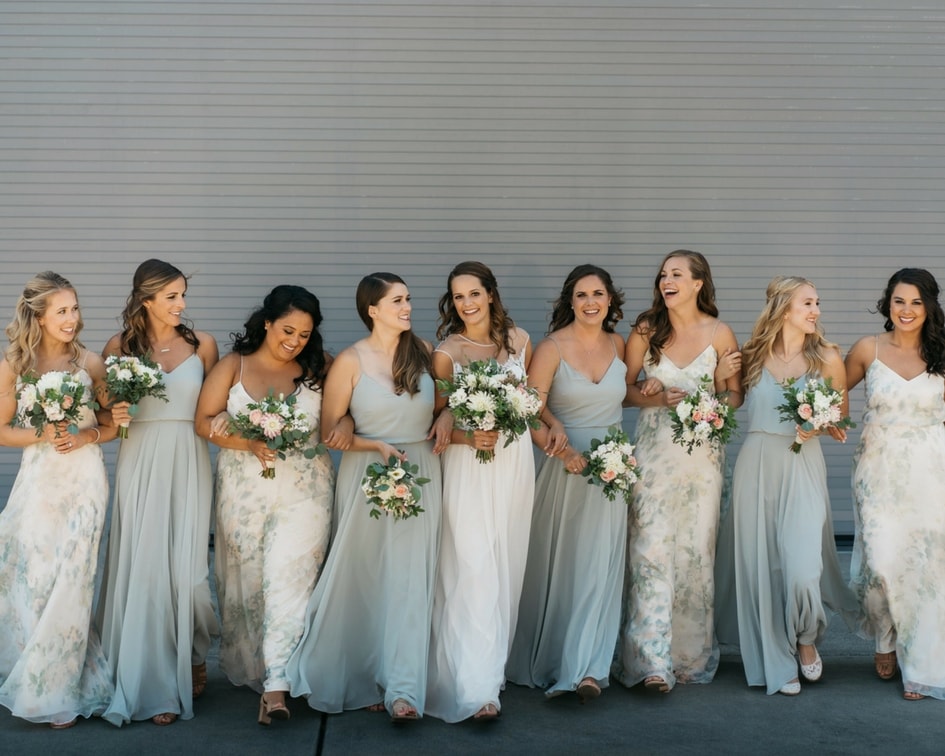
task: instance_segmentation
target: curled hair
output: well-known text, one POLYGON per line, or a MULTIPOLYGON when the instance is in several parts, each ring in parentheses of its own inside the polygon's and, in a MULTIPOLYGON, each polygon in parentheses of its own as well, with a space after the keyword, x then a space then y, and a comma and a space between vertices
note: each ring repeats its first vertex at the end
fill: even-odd
MULTIPOLYGON (((393 360, 392 373, 394 387, 397 394, 408 393, 412 395, 418 393, 421 376, 425 373, 432 374, 431 358, 423 341, 409 329, 400 334, 393 360)), ((366 276, 359 282, 356 293, 356 306, 359 315, 369 330, 373 331, 374 322, 369 313, 369 308, 377 304, 386 294, 393 284, 406 284, 398 275, 386 272, 376 272, 366 276)))
POLYGON ((662 352, 673 334, 673 329, 660 286, 663 268, 670 259, 678 257, 686 260, 693 279, 702 282, 702 286, 698 292, 696 302, 698 310, 713 317, 718 317, 718 310, 715 300, 715 289, 710 267, 705 257, 699 252, 680 249, 667 254, 661 263, 654 282, 653 299, 651 307, 639 315, 633 325, 633 329, 638 331, 647 337, 651 361, 654 365, 660 362, 662 352))
POLYGON ((442 340, 451 334, 459 334, 464 332, 466 327, 453 302, 452 282, 457 276, 468 275, 478 279, 486 294, 491 298, 489 339, 499 351, 503 350, 510 355, 515 353, 512 346, 511 334, 514 324, 500 298, 496 278, 490 269, 479 261, 466 261, 455 266, 448 276, 447 291, 439 301, 439 322, 436 334, 438 340, 442 340))
POLYGON ((610 305, 602 326, 604 332, 613 333, 617 324, 623 317, 622 307, 624 303, 623 292, 616 288, 609 273, 605 270, 595 265, 589 264, 583 264, 574 268, 568 275, 565 280, 560 293, 554 304, 549 326, 548 333, 552 333, 568 325, 575 320, 572 304, 572 299, 575 287, 580 279, 590 276, 595 276, 601 280, 610 298, 610 305))
POLYGON ((313 327, 309 339, 295 359, 302 368, 302 374, 295 379, 296 384, 303 383, 314 390, 321 386, 326 372, 326 362, 322 337, 318 328, 322 321, 319 301, 315 295, 302 287, 293 285, 278 285, 265 298, 262 305, 253 312, 245 323, 243 333, 231 334, 233 341, 233 352, 242 355, 248 355, 257 351, 266 339, 266 325, 284 317, 292 311, 296 311, 308 314, 311 318, 313 327))
POLYGON ((889 280, 883 295, 877 303, 877 309, 885 318, 884 329, 892 332, 894 326, 890 317, 890 304, 894 289, 899 283, 917 287, 926 312, 926 318, 922 328, 920 342, 920 355, 926 364, 926 372, 933 375, 945 375, 945 315, 938 299, 940 289, 933 275, 926 270, 917 268, 903 268, 896 272, 889 280))
MULTIPOLYGON (((14 318, 5 330, 10 342, 5 356, 13 372, 17 375, 24 375, 36 368, 36 351, 42 341, 43 329, 38 320, 46 313, 51 296, 61 291, 70 291, 76 295, 75 289, 67 279, 52 271, 45 271, 34 276, 26 285, 16 304, 14 318)), ((78 368, 83 346, 77 337, 83 326, 80 312, 75 328, 75 338, 68 344, 71 352, 70 363, 78 368)))
MULTIPOLYGON (((769 284, 766 291, 766 302, 754 326, 751 336, 742 347, 742 351, 746 390, 757 384, 761 376, 765 361, 773 352, 774 346, 783 329, 785 317, 798 290, 805 285, 814 286, 812 282, 802 277, 792 276, 777 276, 769 284)), ((807 372, 816 376, 822 375, 826 360, 827 351, 837 346, 825 339, 822 325, 818 319, 814 333, 805 335, 802 351, 805 356, 807 364, 807 372)))
MULTIPOLYGON (((147 332, 148 312, 144 305, 145 301, 153 301, 158 292, 178 279, 184 279, 186 291, 187 276, 177 268, 169 263, 156 259, 149 259, 140 264, 134 273, 132 290, 128 297, 122 315, 123 328, 120 337, 120 352, 127 355, 145 355, 153 350, 147 332)), ((174 328, 195 351, 199 346, 199 341, 189 322, 182 322, 174 328)))

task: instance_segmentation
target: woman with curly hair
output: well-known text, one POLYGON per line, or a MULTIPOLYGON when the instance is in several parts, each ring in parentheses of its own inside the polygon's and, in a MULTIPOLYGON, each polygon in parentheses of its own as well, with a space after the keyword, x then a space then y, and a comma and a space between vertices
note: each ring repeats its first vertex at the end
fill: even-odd
MULTIPOLYGON (((748 686, 765 686, 768 694, 797 695, 801 690, 797 667, 807 682, 820 679, 824 666, 815 645, 825 634, 828 622, 825 606, 842 613, 849 624, 856 615, 856 600, 843 583, 834 542, 825 464, 818 431, 805 431, 793 422, 782 420, 778 408, 784 401, 784 382, 794 380, 801 389, 812 379, 829 379, 833 388, 844 392, 842 415, 847 415, 846 379, 839 349, 824 338, 817 292, 812 283, 801 277, 785 276, 775 278, 767 288, 766 303, 749 339, 743 346, 744 384, 747 391, 748 430, 735 466, 733 481, 732 523, 733 550, 719 548, 719 559, 733 559, 737 621, 727 620, 728 627, 737 626, 738 640, 748 686), (795 436, 803 442, 799 454, 790 450, 795 436)), ((828 431, 836 440, 846 440, 844 430, 831 426, 828 431)), ((724 642, 737 640, 722 636, 724 642)))
POLYGON ((571 270, 553 307, 549 335, 536 347, 529 371, 529 383, 546 402, 541 414, 542 426, 532 437, 547 456, 535 482, 535 499, 519 619, 507 669, 509 681, 544 689, 548 697, 574 690, 583 700, 596 698, 607 685, 620 622, 620 598, 623 584, 627 526, 626 505, 621 497, 609 502, 600 487, 591 485, 581 474, 593 438, 603 439, 609 428, 622 423, 622 403, 626 390, 623 340, 614 330, 622 315, 623 298, 607 271, 588 263, 571 270))
POLYGON ((938 300, 940 286, 927 270, 906 267, 892 275, 877 306, 885 321, 883 334, 861 338, 850 351, 845 361, 848 387, 852 388, 865 378, 866 396, 862 435, 855 455, 853 482, 857 531, 851 567, 851 583, 864 611, 859 634, 875 643, 875 668, 879 678, 890 680, 901 670, 905 699, 916 700, 929 696, 945 700, 945 597, 941 589, 945 571, 945 511, 940 502, 945 483, 945 316, 938 300))
MULTIPOLYGON (((498 431, 468 430, 454 426, 448 409, 441 414, 451 431, 452 441, 443 454, 443 520, 433 617, 427 711, 451 723, 473 716, 477 721, 498 717, 505 665, 518 613, 534 494, 534 457, 529 433, 507 445, 498 431), (477 449, 495 454, 487 465, 477 461, 477 449)), ((496 360, 505 371, 524 381, 532 353, 529 334, 515 326, 501 300, 494 274, 481 262, 463 262, 451 271, 440 304, 439 344, 433 354, 433 370, 438 379, 452 379, 474 361, 496 360)), ((442 410, 447 397, 438 395, 437 406, 442 410)))
POLYGON ((267 726, 274 719, 289 719, 285 698, 289 689, 286 662, 303 631, 305 608, 326 555, 331 528, 334 469, 327 453, 308 460, 301 451, 287 451, 283 460, 263 440, 247 439, 228 431, 228 421, 269 394, 294 396, 313 433, 308 445, 317 444, 324 381, 328 360, 318 328, 323 318, 316 295, 299 286, 276 286, 246 321, 243 332, 235 335, 233 351, 219 361, 206 379, 196 409, 196 432, 221 447, 217 462, 216 501, 216 582, 222 623, 221 668, 234 685, 247 685, 261 695, 258 722, 267 726), (275 478, 260 477, 265 469, 274 468, 275 478))
MULTIPOLYGON (((76 723, 77 719, 103 713, 110 701, 114 688, 98 637, 90 623, 99 546, 108 504, 108 482, 100 443, 115 438, 115 427, 98 425, 94 411, 84 402, 104 399, 105 365, 99 356, 86 350, 78 339, 83 324, 75 290, 65 278, 48 270, 28 281, 17 303, 15 318, 5 330, 11 342, 0 364, 0 445, 23 449, 22 461, 5 507, 0 514, 0 703, 17 717, 63 729, 76 723), (70 373, 84 388, 83 405, 73 434, 68 431, 66 421, 44 423, 39 436, 23 417, 37 401, 22 379, 37 379, 54 372, 70 373)), ((54 384, 61 384, 61 377, 50 376, 54 384)))
POLYGON ((678 250, 665 256, 655 280, 652 306, 637 317, 628 340, 626 354, 629 405, 642 407, 637 424, 636 453, 642 475, 635 487, 629 521, 629 549, 625 620, 616 667, 621 682, 628 687, 642 682, 647 689, 666 693, 677 683, 711 683, 718 666, 719 653, 714 633, 714 561, 722 491, 724 450, 713 445, 696 446, 690 453, 674 442, 672 416, 675 406, 706 379, 734 407, 741 406, 740 355, 733 331, 719 319, 709 262, 698 252, 678 250), (647 380, 636 385, 642 370, 647 380))
POLYGON ((210 334, 194 331, 184 319, 187 279, 177 267, 153 258, 138 266, 122 318, 124 328, 107 342, 103 355, 150 357, 160 365, 167 401, 145 396, 132 417, 127 401, 111 404, 112 423, 135 426, 122 442, 118 456, 106 571, 97 617, 105 652, 116 681, 116 695, 103 717, 116 725, 149 718, 158 726, 193 717, 193 701, 206 686, 206 659, 212 636, 218 633, 209 587, 208 548, 212 494, 212 473, 207 443, 194 433, 194 411, 204 377, 218 360, 217 343, 210 334))

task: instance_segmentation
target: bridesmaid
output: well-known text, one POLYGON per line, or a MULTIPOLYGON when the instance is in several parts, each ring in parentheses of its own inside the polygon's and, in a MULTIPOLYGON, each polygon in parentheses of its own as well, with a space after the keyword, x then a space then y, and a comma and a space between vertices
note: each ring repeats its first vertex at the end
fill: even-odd
POLYGON ((97 634, 90 624, 98 551, 108 503, 108 482, 99 443, 115 438, 116 428, 97 425, 95 414, 87 407, 82 408, 78 434, 70 434, 63 423, 45 425, 40 436, 19 417, 28 407, 16 397, 24 375, 40 376, 51 371, 69 372, 85 385, 89 401, 103 396, 105 369, 101 358, 85 349, 77 337, 83 325, 75 290, 67 280, 53 272, 42 272, 28 282, 18 300, 14 319, 6 330, 10 344, 0 364, 0 445, 23 448, 22 461, 5 508, 0 513, 0 703, 22 720, 47 723, 57 729, 73 726, 78 718, 101 714, 109 704, 113 688, 97 634))
POLYGON ((286 663, 303 630, 305 607, 323 564, 330 534, 334 468, 326 453, 309 460, 300 451, 288 452, 284 461, 261 440, 248 440, 227 431, 228 420, 270 393, 294 395, 314 432, 310 444, 316 444, 327 361, 318 327, 322 320, 318 298, 300 286, 284 285, 275 287, 245 323, 244 332, 236 335, 233 351, 222 358, 207 376, 196 407, 196 430, 201 437, 213 440, 221 449, 217 461, 216 582, 222 622, 221 668, 234 685, 246 685, 261 694, 258 722, 266 726, 274 719, 288 720, 286 663), (260 475, 266 467, 275 467, 275 477, 267 480, 260 475))
MULTIPOLYGON (((817 293, 812 283, 803 278, 784 276, 775 278, 767 288, 766 303, 749 340, 743 345, 744 381, 748 399, 748 431, 734 469, 732 506, 738 636, 748 685, 765 686, 768 694, 798 695, 801 689, 798 677, 798 662, 804 679, 816 682, 824 669, 815 645, 827 629, 826 605, 851 622, 856 613, 856 600, 843 583, 834 543, 825 464, 819 437, 779 418, 777 407, 783 403, 783 382, 795 378, 802 387, 809 379, 830 378, 835 389, 845 390, 845 372, 838 348, 823 337, 817 293), (796 433, 804 442, 798 455, 789 450, 796 433)), ((829 433, 841 442, 846 436, 844 431, 833 427, 829 433)))
MULTIPOLYGON (((452 429, 452 415, 447 411, 441 414, 451 431, 451 444, 443 454, 443 525, 434 603, 427 713, 453 723, 473 716, 476 720, 495 719, 500 711, 499 694, 505 681, 504 670, 518 613, 534 494, 534 458, 528 433, 506 447, 498 432, 452 429), (476 450, 494 450, 494 459, 485 465, 476 460, 476 450)), ((496 280, 491 270, 480 262, 463 262, 454 268, 447 279, 447 291, 439 302, 440 320, 437 337, 443 340, 432 355, 436 378, 451 378, 472 361, 495 359, 509 372, 524 380, 531 357, 529 334, 514 325, 500 299, 496 280)), ((437 396, 438 410, 444 407, 447 397, 437 396)))
MULTIPOLYGON (((433 592, 441 514, 441 467, 430 441, 435 399, 429 345, 411 332, 411 301, 404 280, 391 273, 373 273, 362 279, 356 290, 357 311, 371 334, 339 353, 326 379, 322 437, 332 448, 335 427, 349 412, 354 421, 354 435, 340 462, 335 508, 335 526, 330 557, 308 605, 304 634, 288 665, 292 694, 306 696, 311 708, 330 713, 367 707, 377 711, 387 710, 394 721, 417 719, 424 713, 433 592), (393 455, 419 466, 419 476, 431 479, 422 489, 421 515, 402 521, 371 518, 361 483, 368 465, 389 459, 393 455)), ((446 432, 436 446, 441 449, 447 440, 446 432)))
POLYGON ((606 688, 619 626, 621 589, 623 584, 627 518, 623 500, 608 501, 601 490, 581 477, 592 438, 603 439, 609 427, 622 424, 622 401, 626 390, 623 339, 613 331, 622 314, 623 296, 604 269, 588 264, 577 266, 567 277, 553 309, 548 337, 537 346, 530 367, 529 383, 547 400, 542 416, 544 426, 532 436, 548 456, 538 475, 519 619, 507 669, 508 678, 515 683, 543 687, 548 697, 575 690, 583 700, 595 698, 606 688))
POLYGON ((187 280, 178 267, 153 258, 138 266, 122 318, 124 328, 107 342, 103 355, 148 356, 161 365, 168 402, 145 396, 133 417, 126 401, 111 405, 113 425, 134 424, 128 438, 121 441, 116 468, 114 502, 105 579, 97 617, 105 653, 116 682, 115 696, 103 717, 115 725, 149 718, 158 726, 193 717, 193 701, 206 686, 206 658, 212 636, 219 633, 209 590, 208 545, 212 487, 212 474, 207 443, 194 434, 194 410, 203 379, 219 358, 216 342, 208 333, 194 331, 183 319, 187 280))
POLYGON ((945 315, 938 300, 940 286, 926 269, 904 268, 891 276, 877 308, 885 319, 885 333, 858 340, 846 358, 847 383, 851 389, 866 378, 866 402, 861 439, 855 457, 853 481, 857 530, 851 567, 851 583, 864 611, 859 633, 875 643, 875 669, 880 678, 890 680, 901 669, 905 699, 945 698, 945 598, 940 590, 945 578, 945 511, 941 504, 945 481, 945 315))
POLYGON ((717 670, 719 653, 713 629, 714 563, 723 477, 723 451, 713 446, 694 447, 691 455, 673 441, 671 411, 688 393, 698 388, 703 377, 712 377, 715 392, 725 393, 732 407, 741 406, 740 355, 733 331, 719 319, 710 267, 699 252, 680 250, 666 255, 654 282, 653 305, 638 317, 629 336, 626 353, 629 405, 642 408, 637 424, 636 455, 641 468, 641 480, 636 484, 630 516, 626 619, 615 665, 620 682, 629 687, 642 681, 647 689, 668 693, 676 683, 709 683, 717 670), (645 370, 646 381, 638 387, 634 381, 645 370))

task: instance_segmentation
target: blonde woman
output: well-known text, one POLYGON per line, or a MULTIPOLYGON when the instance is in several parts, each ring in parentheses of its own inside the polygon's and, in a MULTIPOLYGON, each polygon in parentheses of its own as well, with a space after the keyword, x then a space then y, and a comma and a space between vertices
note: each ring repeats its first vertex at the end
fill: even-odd
POLYGON ((28 282, 17 303, 15 318, 6 331, 11 343, 0 365, 0 445, 23 448, 22 462, 5 508, 0 515, 0 703, 18 717, 58 728, 73 726, 78 718, 103 713, 114 691, 98 637, 90 625, 99 544, 108 502, 108 484, 100 443, 115 437, 115 427, 98 426, 95 414, 87 407, 82 408, 78 433, 69 434, 64 423, 46 424, 40 436, 17 417, 27 407, 18 405, 17 393, 24 375, 40 376, 51 371, 69 372, 85 385, 88 397, 104 398, 104 362, 77 340, 83 322, 75 290, 64 277, 45 271, 28 282))
MULTIPOLYGON (((783 403, 783 383, 792 378, 801 386, 816 378, 831 379, 833 388, 843 391, 847 383, 839 349, 823 337, 818 294, 813 284, 802 277, 776 277, 767 288, 766 304, 742 350, 749 420, 745 439, 735 466, 733 483, 734 569, 738 636, 748 685, 765 687, 768 694, 798 695, 801 689, 798 673, 810 682, 820 679, 824 666, 815 645, 827 629, 826 607, 843 612, 849 623, 856 615, 856 601, 842 580, 834 543, 825 464, 819 436, 779 418, 778 405, 783 403), (797 455, 789 449, 796 434, 804 441, 797 455)), ((845 431, 832 428, 829 434, 838 440, 845 440, 845 431)), ((847 415, 845 395, 842 413, 847 415)))

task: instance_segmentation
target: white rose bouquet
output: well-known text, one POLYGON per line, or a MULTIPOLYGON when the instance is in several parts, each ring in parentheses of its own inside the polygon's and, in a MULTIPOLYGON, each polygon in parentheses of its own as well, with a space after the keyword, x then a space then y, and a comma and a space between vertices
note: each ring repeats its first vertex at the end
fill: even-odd
POLYGON ((20 378, 17 399, 20 409, 19 421, 35 429, 37 437, 42 436, 43 428, 46 424, 65 422, 69 433, 75 436, 79 430, 78 424, 82 407, 87 406, 93 409, 97 409, 97 403, 86 400, 86 386, 70 373, 62 371, 50 371, 39 376, 25 375, 20 378))
MULTIPOLYGON (((456 421, 463 427, 470 430, 496 431, 506 435, 504 446, 508 446, 531 427, 537 429, 540 425, 538 418, 542 405, 538 392, 526 386, 524 379, 500 366, 495 359, 471 362, 451 380, 441 379, 436 381, 437 388, 448 396, 448 407, 456 421)), ((494 457, 494 450, 480 450, 476 450, 476 457, 482 463, 490 462, 494 457)))
POLYGON ((612 426, 603 440, 592 439, 590 449, 584 456, 589 462, 580 473, 588 479, 588 483, 602 487, 607 500, 614 501, 619 493, 623 497, 626 503, 630 503, 632 486, 639 478, 639 470, 633 453, 634 449, 624 431, 618 426, 612 426))
MULTIPOLYGON (((105 383, 114 402, 129 402, 128 413, 134 416, 138 410, 137 404, 147 395, 167 401, 161 367, 145 356, 111 355, 105 359, 106 377, 105 383)), ((122 439, 128 438, 128 425, 124 423, 118 428, 118 437, 122 439)))
MULTIPOLYGON (((845 417, 841 416, 841 408, 843 397, 843 392, 832 387, 830 378, 809 380, 803 389, 796 388, 796 379, 788 379, 783 383, 785 403, 777 407, 781 419, 799 425, 804 431, 816 431, 832 426, 842 429, 856 427, 850 416, 845 417)), ((800 453, 803 441, 798 434, 790 448, 795 454, 800 453)))
MULTIPOLYGON (((315 430, 309 427, 307 415, 297 407, 297 398, 294 394, 285 397, 280 393, 277 397, 271 388, 268 395, 260 401, 247 404, 245 412, 238 413, 229 423, 230 431, 248 440, 263 440, 269 449, 274 450, 279 458, 285 461, 287 452, 300 451, 306 459, 313 459, 316 455, 325 451, 325 446, 321 443, 305 446, 315 430)), ((264 479, 275 479, 275 463, 269 463, 260 474, 264 479)))
POLYGON ((706 375, 701 378, 699 388, 691 392, 670 411, 674 443, 686 448, 687 453, 691 455, 693 448, 707 444, 714 445, 718 448, 728 443, 737 427, 734 409, 719 395, 714 392, 714 382, 711 377, 706 375))
POLYGON ((370 514, 372 518, 378 519, 384 514, 399 520, 417 516, 424 511, 419 505, 421 498, 421 486, 429 482, 429 478, 417 477, 418 467, 391 455, 386 464, 382 462, 374 462, 367 467, 362 482, 361 487, 367 498, 367 504, 372 507, 370 514))

